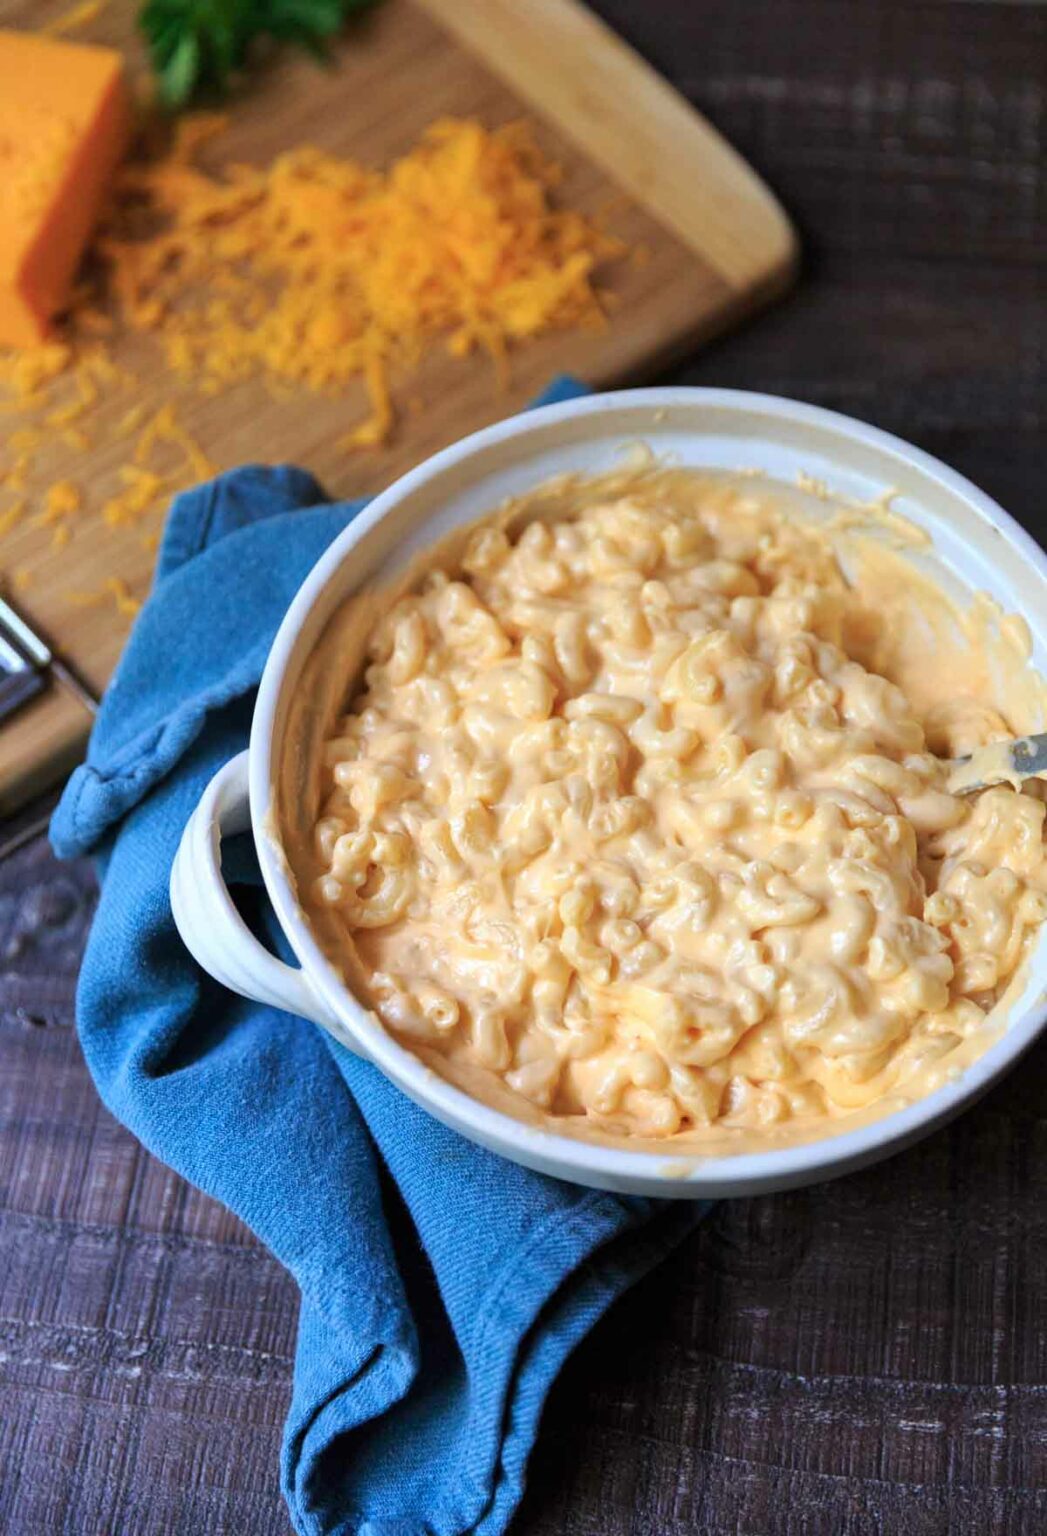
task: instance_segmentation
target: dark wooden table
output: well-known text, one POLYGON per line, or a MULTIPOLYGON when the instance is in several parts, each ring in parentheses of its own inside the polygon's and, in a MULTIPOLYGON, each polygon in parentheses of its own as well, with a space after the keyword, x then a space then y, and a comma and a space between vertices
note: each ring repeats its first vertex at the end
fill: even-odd
MULTIPOLYGON (((579 1352, 553 1394, 534 1458, 518 1535, 949 1536, 970 1532, 1031 1536, 1047 1528, 1047 1044, 957 1125, 881 1168, 796 1195, 722 1204, 683 1251, 618 1306, 579 1352)), ((928 0, 598 0, 598 8, 717 122, 778 190, 800 224, 808 257, 802 285, 784 305, 675 373, 676 379, 779 391, 866 417, 949 459, 1039 532, 1045 499, 1047 185, 1041 173, 1047 130, 1047 5, 928 0)), ((288 1536, 275 1476, 279 1428, 288 1403, 297 1300, 290 1280, 234 1219, 147 1156, 98 1104, 73 1036, 73 982, 94 896, 89 869, 57 867, 39 840, 0 866, 0 1530, 7 1536, 288 1536)))

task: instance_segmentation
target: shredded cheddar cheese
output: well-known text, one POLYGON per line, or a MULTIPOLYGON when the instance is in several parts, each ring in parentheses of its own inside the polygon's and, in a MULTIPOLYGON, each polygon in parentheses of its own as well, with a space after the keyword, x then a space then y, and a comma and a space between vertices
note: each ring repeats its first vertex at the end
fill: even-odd
POLYGON ((126 583, 122 578, 114 576, 107 579, 98 589, 91 591, 76 591, 68 594, 68 601, 75 607, 95 607, 111 600, 115 610, 122 617, 133 618, 140 610, 142 605, 141 600, 131 594, 126 583))
POLYGON ((182 451, 191 480, 202 481, 213 477, 218 471, 193 438, 178 421, 172 404, 168 404, 161 408, 143 430, 135 449, 134 466, 141 466, 147 462, 155 446, 163 442, 171 443, 182 451))
POLYGON ((45 494, 42 509, 31 519, 35 526, 48 526, 52 527, 51 545, 54 550, 64 549, 71 541, 73 519, 81 510, 83 499, 79 487, 70 480, 54 482, 45 494))
POLYGON ((165 159, 126 170, 119 190, 138 227, 151 213, 163 226, 145 239, 112 227, 99 242, 125 320, 160 339, 170 369, 209 393, 253 376, 319 391, 339 391, 360 375, 367 383, 372 415, 343 439, 349 449, 379 445, 395 421, 388 373, 411 368, 438 339, 456 356, 483 349, 502 366, 511 345, 553 329, 604 324, 604 306, 592 280, 597 266, 624 249, 579 212, 552 208, 548 195, 560 173, 541 154, 527 125, 518 123, 491 130, 474 120, 442 119, 431 126, 412 149, 383 173, 306 145, 281 155, 268 167, 233 166, 219 179, 193 165, 199 147, 222 128, 222 119, 203 116, 185 122, 165 159))
POLYGON ((26 500, 23 496, 17 498, 0 513, 0 537, 22 521, 26 508, 26 500))
MULTIPOLYGON (((308 145, 288 151, 266 166, 229 165, 218 175, 199 168, 199 153, 225 127, 223 118, 200 115, 183 119, 166 148, 125 166, 60 338, 27 351, 0 354, 0 428, 0 465, 0 488, 17 498, 0 515, 0 538, 24 522, 50 528, 54 547, 64 547, 87 516, 111 531, 138 524, 179 490, 215 475, 217 467, 180 420, 178 399, 214 396, 254 378, 276 399, 303 390, 341 396, 362 384, 369 405, 338 441, 347 453, 380 447, 395 429, 399 386, 437 346, 457 357, 483 351, 504 378, 515 346, 548 331, 605 325, 610 298, 595 283, 601 265, 624 254, 623 245, 578 211, 552 205, 560 170, 543 156, 525 123, 489 129, 475 120, 441 118, 387 170, 375 170, 308 145), (115 360, 110 337, 137 331, 160 350, 162 393, 135 399, 144 386, 115 360), (74 481, 78 457, 99 443, 129 440, 127 458, 88 506, 74 481), (47 473, 59 475, 44 494, 33 493, 46 457, 47 473)), ((69 13, 69 26, 100 8, 90 1, 69 13)), ((137 599, 113 597, 121 614, 137 599)), ((141 543, 155 548, 156 533, 145 532, 141 543)), ((411 393, 406 410, 421 408, 411 393)))
POLYGON ((136 523, 157 503, 170 484, 169 480, 151 471, 142 469, 135 465, 122 466, 120 473, 125 483, 122 490, 103 504, 101 517, 108 527, 115 528, 136 523))
POLYGON ((139 404, 130 408, 121 418, 115 429, 115 434, 120 437, 128 436, 141 426, 146 414, 145 405, 139 404))

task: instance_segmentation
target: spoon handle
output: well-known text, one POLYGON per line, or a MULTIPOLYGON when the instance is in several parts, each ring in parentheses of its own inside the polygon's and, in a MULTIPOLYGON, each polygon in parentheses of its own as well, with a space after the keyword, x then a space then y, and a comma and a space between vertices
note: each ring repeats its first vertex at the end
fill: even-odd
POLYGON ((995 742, 979 748, 967 757, 951 760, 948 787, 953 794, 967 794, 995 784, 1008 783, 1018 790, 1024 780, 1035 777, 1047 777, 1047 732, 1010 740, 995 742))

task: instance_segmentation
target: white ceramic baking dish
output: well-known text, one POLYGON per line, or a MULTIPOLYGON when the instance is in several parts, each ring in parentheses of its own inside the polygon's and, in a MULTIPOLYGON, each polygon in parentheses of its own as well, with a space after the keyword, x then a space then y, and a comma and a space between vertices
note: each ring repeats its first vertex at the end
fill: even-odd
POLYGON ((956 473, 895 437, 829 411, 769 396, 722 390, 667 388, 614 393, 545 407, 484 430, 436 455, 395 483, 344 531, 304 581, 275 639, 259 688, 249 749, 216 774, 186 828, 171 876, 171 904, 183 940, 204 969, 234 991, 293 1012, 325 1028, 345 1047, 369 1059, 420 1106, 469 1139, 524 1165, 569 1180, 621 1192, 678 1197, 745 1194, 792 1187, 843 1173, 901 1148, 957 1113, 1008 1069, 1041 1031, 1047 1011, 1047 938, 1041 937, 1004 1035, 956 1081, 888 1116, 837 1135, 763 1151, 690 1158, 668 1143, 661 1152, 598 1146, 522 1123, 463 1094, 402 1047, 354 997, 324 958, 299 908, 272 830, 271 799, 289 700, 312 647, 337 606, 364 583, 389 577, 451 528, 490 511, 501 500, 565 471, 597 472, 620 462, 622 447, 641 441, 689 466, 759 470, 788 483, 806 474, 844 496, 867 502, 893 488, 895 509, 931 533, 937 578, 969 594, 987 590, 1009 612, 1022 612, 1033 631, 1033 663, 1047 676, 1047 556, 1001 508, 956 473), (278 919, 301 968, 285 965, 262 949, 239 918, 221 877, 219 850, 222 836, 252 827, 264 880, 278 919))

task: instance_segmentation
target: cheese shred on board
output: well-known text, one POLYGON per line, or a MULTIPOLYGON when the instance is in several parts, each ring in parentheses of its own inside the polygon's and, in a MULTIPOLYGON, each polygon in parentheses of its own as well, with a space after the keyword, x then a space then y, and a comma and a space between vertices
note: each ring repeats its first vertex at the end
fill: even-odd
POLYGON ((526 123, 489 130, 474 120, 445 119, 432 124, 412 150, 382 173, 309 146, 288 151, 267 167, 234 166, 215 178, 193 165, 199 146, 223 127, 223 119, 204 116, 183 123, 166 158, 125 172, 121 184, 124 212, 156 215, 161 226, 148 238, 101 237, 100 245, 121 312, 131 327, 157 334, 171 370, 209 394, 259 373, 274 383, 337 392, 362 375, 369 393, 372 414, 349 438, 349 446, 377 446, 394 423, 388 370, 408 370, 438 338, 455 356, 485 349, 502 368, 511 345, 549 330, 604 324, 604 310, 592 280, 597 264, 621 253, 623 247, 576 211, 549 206, 558 171, 541 154, 526 123))
POLYGON ((99 514, 102 527, 121 528, 161 505, 172 492, 217 471, 177 417, 177 399, 214 395, 253 377, 277 395, 304 390, 340 396, 361 380, 369 405, 339 442, 348 452, 379 447, 396 427, 396 390, 435 345, 457 356, 485 352, 502 378, 513 347, 548 331, 604 326, 606 302, 594 280, 601 265, 625 255, 625 247, 591 219, 551 201, 560 170, 543 155, 525 122, 489 129, 476 120, 447 118, 433 123, 407 153, 382 172, 311 146, 294 148, 263 167, 230 165, 217 175, 200 168, 198 154, 225 126, 223 118, 204 114, 182 120, 165 150, 128 163, 118 175, 113 204, 59 337, 33 349, 0 356, 0 534, 24 521, 3 493, 23 497, 38 452, 47 446, 49 467, 60 443, 68 451, 58 480, 43 502, 58 545, 69 541, 82 513, 65 488, 76 473, 76 453, 93 445, 80 420, 98 400, 119 399, 104 436, 128 441, 128 461, 82 512, 99 514), (138 383, 111 356, 112 340, 129 331, 147 334, 163 355, 161 404, 151 417, 134 396, 138 383))

